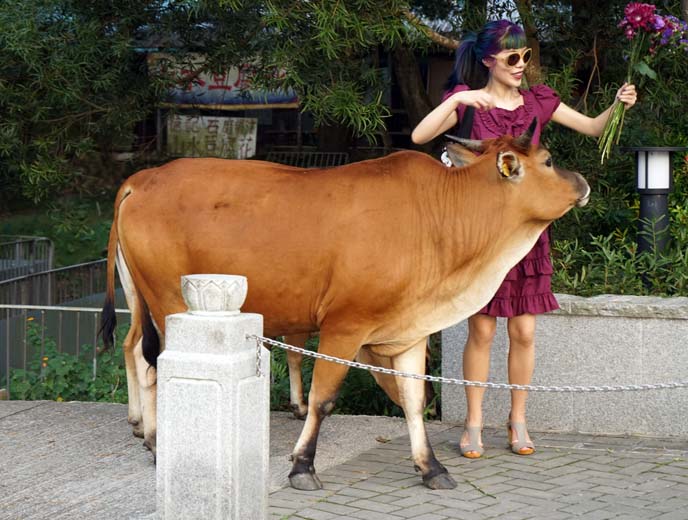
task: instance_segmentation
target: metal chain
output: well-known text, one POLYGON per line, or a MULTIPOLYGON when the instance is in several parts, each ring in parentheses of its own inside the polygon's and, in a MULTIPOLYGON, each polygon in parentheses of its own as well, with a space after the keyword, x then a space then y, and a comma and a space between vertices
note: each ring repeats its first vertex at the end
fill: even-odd
POLYGON ((257 336, 247 336, 247 339, 251 339, 256 338, 256 377, 262 377, 263 373, 262 372, 262 353, 261 351, 262 343, 257 336))
MULTIPOLYGON (((685 388, 688 387, 688 381, 666 383, 631 385, 574 386, 558 386, 524 385, 463 380, 457 379, 403 372, 395 370, 342 359, 300 348, 261 336, 253 335, 247 335, 247 339, 256 341, 257 356, 260 356, 261 346, 268 345, 299 353, 303 355, 352 367, 390 375, 441 383, 488 388, 548 392, 611 392, 685 388)), ((257 371, 259 368, 259 363, 257 363, 257 371)))

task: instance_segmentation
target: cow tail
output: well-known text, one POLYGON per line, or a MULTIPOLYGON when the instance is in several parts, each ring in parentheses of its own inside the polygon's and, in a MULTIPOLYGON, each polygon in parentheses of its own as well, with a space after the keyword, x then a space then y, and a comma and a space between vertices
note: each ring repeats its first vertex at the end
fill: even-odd
POLYGON ((139 307, 140 311, 140 322, 142 326, 142 350, 144 358, 152 367, 157 368, 157 358, 160 353, 160 341, 158 332, 153 323, 149 310, 145 301, 139 292, 138 297, 140 303, 139 307))
POLYGON ((118 242, 117 225, 118 208, 119 204, 115 205, 115 213, 109 236, 107 255, 107 263, 106 274, 107 278, 106 287, 106 295, 101 315, 101 324, 99 334, 102 336, 104 348, 108 349, 112 347, 114 343, 114 334, 117 323, 115 309, 115 278, 116 258, 118 242))

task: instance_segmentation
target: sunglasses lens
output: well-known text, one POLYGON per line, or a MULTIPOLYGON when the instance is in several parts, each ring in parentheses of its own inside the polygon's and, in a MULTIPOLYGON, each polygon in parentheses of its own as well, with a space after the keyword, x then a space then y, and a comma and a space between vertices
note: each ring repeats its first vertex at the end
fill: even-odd
POLYGON ((522 58, 524 62, 524 64, 528 64, 531 59, 532 55, 532 51, 531 49, 527 49, 524 53, 522 58))
POLYGON ((518 63, 520 59, 520 54, 516 53, 511 53, 513 54, 508 55, 506 59, 506 62, 508 66, 512 67, 518 64, 518 63))

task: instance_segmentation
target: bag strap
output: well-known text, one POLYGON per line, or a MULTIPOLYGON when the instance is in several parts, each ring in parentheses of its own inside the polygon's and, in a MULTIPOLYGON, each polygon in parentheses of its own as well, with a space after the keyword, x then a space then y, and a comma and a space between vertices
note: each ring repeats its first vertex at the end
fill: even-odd
POLYGON ((458 131, 456 135, 461 138, 470 139, 470 136, 473 124, 474 112, 475 110, 473 106, 467 106, 461 119, 459 126, 458 131))

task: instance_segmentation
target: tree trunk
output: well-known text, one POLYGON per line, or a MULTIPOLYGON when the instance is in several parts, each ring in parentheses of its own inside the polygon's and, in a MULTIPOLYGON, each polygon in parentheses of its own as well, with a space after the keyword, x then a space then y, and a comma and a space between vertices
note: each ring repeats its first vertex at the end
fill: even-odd
POLYGON ((684 21, 688 22, 688 0, 681 0, 681 13, 684 21))
POLYGON ((403 45, 399 45, 393 49, 393 64, 396 81, 401 93, 403 103, 408 115, 408 123, 411 129, 415 127, 433 108, 429 97, 427 93, 420 73, 420 69, 413 50, 403 45))
POLYGON ((522 21, 526 36, 527 44, 532 50, 532 57, 530 62, 525 71, 527 81, 529 85, 540 84, 543 79, 540 57, 540 45, 537 36, 537 31, 532 10, 532 0, 517 0, 516 3, 519 14, 522 21))

